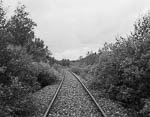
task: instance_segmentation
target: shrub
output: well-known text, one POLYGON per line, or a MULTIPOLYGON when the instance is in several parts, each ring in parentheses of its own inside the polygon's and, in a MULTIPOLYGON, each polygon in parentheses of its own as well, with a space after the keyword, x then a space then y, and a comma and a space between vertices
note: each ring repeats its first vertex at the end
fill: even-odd
POLYGON ((34 74, 37 74, 37 79, 38 77, 37 81, 40 83, 41 87, 46 87, 44 86, 51 85, 53 83, 55 83, 58 79, 59 75, 56 74, 58 74, 55 69, 51 68, 51 66, 47 63, 41 62, 37 63, 39 62, 35 62, 31 65, 34 65, 31 67, 36 69, 34 70, 38 71, 34 74))
POLYGON ((9 19, 5 18, 6 13, 3 9, 2 2, 1 0, 0 5, 0 59, 0 115, 1 117, 5 117, 32 116, 36 110, 36 106, 32 103, 32 99, 31 94, 36 91, 40 88, 40 84, 38 82, 38 76, 39 74, 43 76, 45 79, 48 75, 49 80, 50 79, 54 78, 54 74, 50 72, 51 70, 49 65, 43 62, 44 63, 38 63, 34 61, 43 61, 47 62, 47 58, 50 54, 47 47, 44 45, 44 41, 35 38, 34 32, 33 28, 37 25, 28 17, 29 13, 25 11, 25 6, 23 5, 19 6, 15 11, 15 14, 9 19), (40 73, 44 73, 44 75, 42 74, 40 73))
POLYGON ((42 85, 40 86, 44 87, 48 85, 50 85, 55 82, 56 82, 57 78, 53 72, 54 71, 51 71, 47 72, 40 72, 38 76, 38 82, 42 85))
POLYGON ((20 116, 24 117, 25 116, 30 116, 34 114, 37 110, 37 109, 32 102, 32 98, 30 94, 29 96, 30 88, 32 88, 28 86, 24 86, 21 82, 20 83, 17 77, 12 79, 12 84, 10 86, 6 86, 2 85, 0 87, 0 115, 1 117, 8 116, 16 117, 20 116))
POLYGON ((101 83, 96 81, 97 80, 92 80, 88 82, 88 87, 93 90, 100 90, 101 88, 101 83))
POLYGON ((140 18, 134 26, 134 32, 126 38, 121 37, 117 38, 116 42, 113 44, 107 44, 107 42, 101 50, 100 49, 99 58, 99 62, 97 66, 95 66, 94 73, 93 73, 96 80, 100 81, 102 86, 102 89, 106 89, 106 93, 108 93, 109 97, 114 100, 117 101, 127 108, 136 111, 139 115, 139 113, 142 114, 142 109, 146 103, 146 102, 142 100, 146 100, 150 98, 150 90, 149 92, 150 86, 150 54, 150 34, 149 36, 150 28, 150 13, 146 14, 148 15, 144 15, 141 19, 140 18))
POLYGON ((71 71, 77 74, 78 75, 80 75, 82 71, 79 67, 73 67, 72 66, 71 71))
POLYGON ((55 63, 53 66, 54 69, 60 73, 62 72, 61 69, 62 71, 62 66, 58 64, 55 63))

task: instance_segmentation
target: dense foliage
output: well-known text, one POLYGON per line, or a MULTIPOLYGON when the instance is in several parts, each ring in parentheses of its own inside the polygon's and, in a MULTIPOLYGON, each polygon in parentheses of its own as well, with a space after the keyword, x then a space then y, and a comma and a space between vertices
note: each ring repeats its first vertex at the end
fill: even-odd
MULTIPOLYGON (((125 38, 121 37, 117 38, 115 43, 114 44, 110 43, 111 44, 105 43, 103 48, 99 50, 98 54, 96 57, 96 54, 91 54, 91 55, 81 59, 80 64, 87 63, 83 65, 87 65, 91 64, 92 65, 90 69, 89 70, 90 74, 92 74, 94 78, 93 82, 95 82, 97 86, 98 84, 100 89, 101 90, 105 91, 106 94, 108 94, 109 98, 114 100, 118 102, 124 106, 125 107, 137 113, 138 114, 134 116, 149 116, 150 114, 149 104, 150 96, 150 12, 142 17, 136 22, 134 26, 134 30, 129 36, 125 38), (98 56, 98 62, 94 62, 91 60, 95 60, 97 56, 98 56)), ((77 69, 74 70, 78 72, 82 70, 76 68, 77 69)))
POLYGON ((3 117, 9 116, 13 117, 24 116, 32 116, 36 110, 36 108, 33 103, 32 98, 32 93, 43 87, 52 83, 52 81, 56 80, 57 75, 53 72, 56 71, 49 65, 49 61, 51 53, 48 49, 48 48, 41 39, 35 37, 34 32, 34 28, 36 25, 29 16, 29 13, 25 11, 25 6, 22 5, 17 7, 13 16, 9 19, 6 18, 6 13, 3 7, 2 2, 0 5, 0 116, 3 117))
POLYGON ((63 59, 57 63, 61 64, 60 65, 69 67, 70 63, 70 60, 68 59, 63 59))

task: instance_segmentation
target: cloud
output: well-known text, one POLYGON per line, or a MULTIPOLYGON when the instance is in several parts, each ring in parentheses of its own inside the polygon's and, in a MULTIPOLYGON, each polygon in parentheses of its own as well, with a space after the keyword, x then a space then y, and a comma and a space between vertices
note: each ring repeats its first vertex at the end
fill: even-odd
MULTIPOLYGON (((130 33, 133 28, 133 24, 140 14, 146 11, 150 8, 150 1, 148 0, 90 0, 35 0, 37 1, 29 0, 18 0, 25 4, 33 19, 38 25, 36 32, 37 36, 41 37, 53 52, 55 57, 60 59, 63 58, 77 59, 81 54, 85 55, 86 48, 90 50, 97 50, 98 46, 102 46, 106 42, 115 42, 115 35, 121 35, 125 36, 125 35, 130 33)), ((16 6, 17 0, 5 0, 7 4, 12 4, 10 5, 16 6)))

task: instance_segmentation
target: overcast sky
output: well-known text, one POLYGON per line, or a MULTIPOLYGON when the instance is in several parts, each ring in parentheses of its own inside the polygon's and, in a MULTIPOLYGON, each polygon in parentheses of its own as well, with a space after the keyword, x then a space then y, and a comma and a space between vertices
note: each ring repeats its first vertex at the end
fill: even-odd
POLYGON ((4 0, 5 4, 9 9, 10 13, 16 6, 19 1, 27 6, 27 11, 29 11, 32 18, 38 25, 36 29, 36 35, 45 41, 45 43, 53 53, 53 55, 58 59, 66 58, 71 59, 78 59, 80 55, 85 56, 87 52, 91 50, 96 51, 98 50, 98 48, 103 46, 104 42, 114 42, 117 35, 126 36, 133 29, 133 25, 137 18, 142 14, 150 9, 150 0, 4 0))

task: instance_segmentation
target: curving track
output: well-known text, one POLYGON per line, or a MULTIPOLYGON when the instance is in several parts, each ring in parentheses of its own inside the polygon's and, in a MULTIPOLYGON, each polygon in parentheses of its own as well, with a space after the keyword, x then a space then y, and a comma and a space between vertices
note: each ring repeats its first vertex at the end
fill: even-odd
POLYGON ((45 113, 44 117, 107 117, 103 110, 101 108, 98 104, 94 98, 85 86, 80 80, 77 75, 73 74, 75 73, 69 72, 67 71, 64 78, 63 79, 58 88, 48 108, 45 113))

